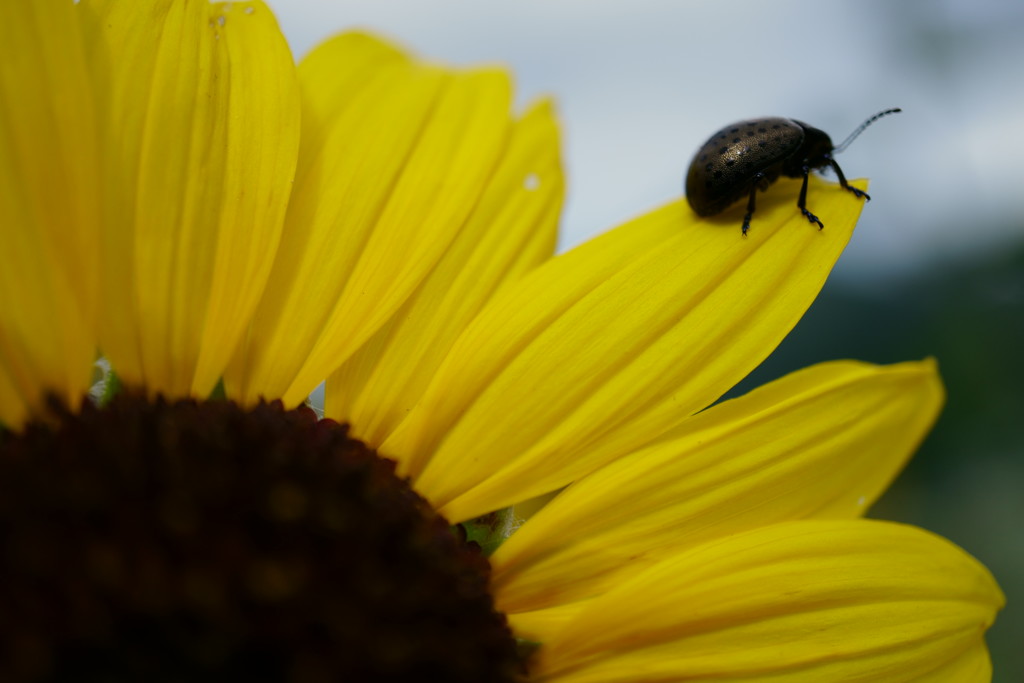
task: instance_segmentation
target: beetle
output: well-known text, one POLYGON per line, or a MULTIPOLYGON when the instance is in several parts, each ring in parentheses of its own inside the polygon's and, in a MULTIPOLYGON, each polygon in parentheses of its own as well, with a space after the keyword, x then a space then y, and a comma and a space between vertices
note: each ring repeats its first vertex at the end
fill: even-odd
POLYGON ((741 232, 746 237, 755 208, 756 191, 765 189, 782 175, 803 179, 797 205, 803 215, 820 229, 824 227, 820 219, 806 208, 806 199, 809 171, 832 167, 842 188, 851 192, 855 197, 870 200, 869 195, 848 183, 834 156, 844 150, 864 129, 881 117, 902 111, 897 107, 880 112, 868 118, 839 145, 835 147, 826 133, 799 120, 780 117, 767 117, 740 121, 725 127, 710 137, 694 156, 688 170, 685 185, 686 196, 691 207, 701 217, 716 215, 747 195, 748 201, 741 232))

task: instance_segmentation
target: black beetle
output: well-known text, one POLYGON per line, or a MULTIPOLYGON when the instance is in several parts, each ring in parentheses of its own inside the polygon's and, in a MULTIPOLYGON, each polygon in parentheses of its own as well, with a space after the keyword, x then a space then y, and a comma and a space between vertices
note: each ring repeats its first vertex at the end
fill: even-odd
POLYGON ((697 151, 689 167, 686 179, 686 195, 690 205, 698 215, 704 217, 718 214, 745 196, 749 197, 742 227, 743 236, 747 234, 755 207, 755 196, 758 189, 764 190, 781 175, 804 179, 796 206, 808 220, 823 229, 823 223, 806 208, 808 176, 811 169, 834 168, 841 186, 859 198, 871 199, 866 193, 849 185, 833 156, 843 150, 867 127, 878 118, 902 110, 894 107, 866 119, 840 146, 834 146, 826 133, 798 120, 779 117, 769 117, 740 121, 718 131, 697 151))

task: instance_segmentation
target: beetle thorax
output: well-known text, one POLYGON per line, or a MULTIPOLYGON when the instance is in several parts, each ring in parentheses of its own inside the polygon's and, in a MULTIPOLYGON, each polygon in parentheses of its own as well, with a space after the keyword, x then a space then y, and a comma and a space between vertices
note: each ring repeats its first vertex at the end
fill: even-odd
POLYGON ((804 167, 815 169, 829 165, 831 153, 834 147, 830 138, 824 131, 797 120, 792 120, 803 128, 804 134, 803 144, 783 163, 781 171, 783 175, 790 177, 802 177, 804 173, 804 167))

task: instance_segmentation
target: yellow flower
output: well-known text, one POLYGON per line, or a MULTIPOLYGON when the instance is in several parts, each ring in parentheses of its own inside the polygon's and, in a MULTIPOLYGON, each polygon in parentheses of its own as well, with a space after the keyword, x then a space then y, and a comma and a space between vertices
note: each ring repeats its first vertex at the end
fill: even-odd
MULTIPOLYGON (((733 400, 709 406, 771 353, 810 305, 853 232, 861 202, 814 178, 807 201, 827 227, 816 231, 792 206, 797 181, 780 181, 765 198, 749 237, 741 238, 737 210, 703 221, 678 200, 552 258, 563 187, 553 109, 545 100, 512 117, 510 78, 499 68, 456 70, 420 62, 368 34, 344 34, 315 49, 296 69, 270 11, 260 2, 43 0, 0 5, 0 227, 0 421, 16 429, 45 414, 48 394, 79 408, 99 348, 127 387, 165 396, 206 398, 221 380, 227 397, 247 406, 275 397, 294 407, 326 378, 326 413, 383 456, 452 524, 566 488, 492 555, 494 600, 520 638, 538 643, 528 678, 543 681, 802 680, 988 681, 990 666, 983 636, 1004 600, 989 572, 960 549, 917 528, 859 519, 897 474, 938 415, 944 394, 932 360, 884 367, 847 361, 816 365, 733 400)), ((288 492, 274 505, 292 510, 288 492)))

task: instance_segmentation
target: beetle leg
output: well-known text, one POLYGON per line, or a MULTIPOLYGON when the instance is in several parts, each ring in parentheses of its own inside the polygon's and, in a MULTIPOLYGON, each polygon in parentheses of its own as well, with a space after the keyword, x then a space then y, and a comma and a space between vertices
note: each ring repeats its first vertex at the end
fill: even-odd
POLYGON ((755 210, 755 201, 757 189, 763 184, 765 177, 763 173, 759 172, 754 175, 747 206, 747 210, 743 220, 742 229, 743 236, 746 236, 750 226, 750 221, 755 210))
POLYGON ((797 205, 800 209, 802 213, 810 222, 815 223, 819 226, 819 230, 823 229, 824 225, 816 216, 806 209, 806 197, 808 185, 809 172, 810 170, 808 166, 802 167, 803 179, 801 190, 798 199, 797 205))
POLYGON ((870 201, 870 196, 865 192, 859 189, 849 185, 837 162, 830 155, 826 155, 828 162, 836 173, 841 186, 842 187, 851 192, 858 198, 863 198, 867 201, 870 201))

